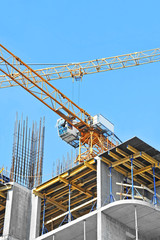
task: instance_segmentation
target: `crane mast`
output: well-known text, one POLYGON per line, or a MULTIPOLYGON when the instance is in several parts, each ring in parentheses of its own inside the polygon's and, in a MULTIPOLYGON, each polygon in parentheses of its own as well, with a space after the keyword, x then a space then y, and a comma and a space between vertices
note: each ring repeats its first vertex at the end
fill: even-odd
MULTIPOLYGON (((3 46, 0 43, 0 70, 4 76, 6 76, 9 82, 14 82, 20 86, 40 101, 50 109, 59 115, 63 119, 65 120, 65 123, 69 124, 69 127, 73 130, 77 129, 77 133, 74 138, 75 139, 67 142, 74 147, 79 147, 79 154, 77 158, 77 161, 81 162, 97 155, 105 151, 118 144, 116 138, 113 133, 107 127, 105 128, 101 126, 99 121, 98 121, 84 110, 81 108, 61 92, 56 88, 48 81, 44 78, 36 71, 34 70, 3 46)), ((105 120, 101 115, 101 119, 105 122, 105 120)), ((106 124, 109 125, 109 122, 106 121, 106 124)))

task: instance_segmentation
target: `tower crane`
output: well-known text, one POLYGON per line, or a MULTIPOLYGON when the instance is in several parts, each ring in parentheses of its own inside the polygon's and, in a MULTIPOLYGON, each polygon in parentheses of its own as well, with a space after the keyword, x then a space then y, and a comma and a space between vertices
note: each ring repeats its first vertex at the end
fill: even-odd
POLYGON ((51 84, 50 80, 70 77, 75 78, 80 78, 87 74, 106 71, 140 65, 160 61, 160 50, 159 48, 151 50, 109 58, 105 58, 81 63, 70 64, 63 66, 54 67, 37 70, 34 70, 11 52, 0 44, 0 70, 2 74, 0 77, 0 88, 18 86, 20 86, 36 98, 61 117, 57 122, 58 132, 60 137, 75 148, 79 147, 79 153, 77 159, 77 161, 81 162, 97 155, 119 144, 119 139, 115 136, 113 124, 112 124, 100 114, 93 117, 66 96, 51 84))

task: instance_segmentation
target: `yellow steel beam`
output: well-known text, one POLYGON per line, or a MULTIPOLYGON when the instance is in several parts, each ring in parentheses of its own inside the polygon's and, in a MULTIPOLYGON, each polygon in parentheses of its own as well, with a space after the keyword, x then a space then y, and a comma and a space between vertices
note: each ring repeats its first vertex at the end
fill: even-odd
MULTIPOLYGON (((92 192, 88 191, 89 190, 84 189, 80 186, 78 184, 72 183, 71 184, 72 188, 77 190, 81 192, 90 197, 94 196, 93 195, 92 192)), ((69 180, 63 178, 59 176, 59 180, 65 183, 65 184, 69 184, 70 183, 69 180)))
MULTIPOLYGON (((120 173, 127 177, 130 177, 130 172, 124 170, 122 167, 118 166, 113 168, 115 169, 115 170, 120 173), (129 172, 129 176, 128 174, 129 172)), ((112 165, 112 162, 109 160, 105 158, 102 158, 102 161, 106 163, 110 166, 112 165)), ((152 182, 152 179, 142 173, 141 172, 142 177, 146 179, 151 182, 152 182)), ((144 182, 137 178, 137 177, 133 178, 136 179, 134 180, 141 184, 144 184, 144 182)), ((120 149, 121 155, 122 155, 126 157, 129 156, 129 155, 125 153, 121 150, 120 149)), ((129 170, 130 168, 130 164, 124 163, 124 167, 125 165, 129 170)), ((135 163, 137 166, 137 161, 135 163)), ((119 150, 118 148, 118 150, 117 153, 119 150)))
MULTIPOLYGON (((147 166, 137 170, 134 170, 133 175, 134 176, 135 176, 142 173, 146 172, 152 169, 152 165, 148 165, 150 166, 147 166)), ((131 177, 131 174, 128 176, 131 177)))
MULTIPOLYGON (((153 179, 146 175, 147 174, 142 174, 147 171, 152 175, 151 171, 150 171, 152 167, 153 164, 156 167, 160 168, 159 163, 159 162, 147 154, 143 152, 141 152, 141 157, 150 163, 152 164, 148 166, 143 166, 143 164, 138 161, 135 162, 135 166, 136 164, 140 169, 134 171, 134 176, 139 175, 140 175, 147 180, 151 182, 152 182, 153 179)), ((139 151, 135 148, 129 145, 128 144, 127 149, 128 149, 132 152, 134 153, 138 153, 139 151)), ((123 151, 118 148, 116 148, 116 151, 123 156, 127 156, 127 154, 123 151)), ((129 177, 132 175, 130 174, 127 176, 129 177)), ((159 178, 158 174, 157 177, 158 178, 159 178)))
POLYGON ((0 191, 0 197, 7 199, 6 198, 6 194, 0 191))
POLYGON ((3 185, 5 186, 0 187, 0 191, 2 191, 0 192, 10 190, 12 187, 9 183, 8 185, 3 185))
POLYGON ((110 151, 108 152, 109 156, 110 156, 116 160, 121 160, 121 157, 117 156, 117 155, 110 151))
POLYGON ((116 148, 116 152, 125 157, 126 157, 129 155, 126 153, 122 150, 118 148, 116 148))
POLYGON ((128 144, 127 149, 134 153, 136 153, 138 150, 133 147, 129 145, 128 144))
MULTIPOLYGON (((138 171, 143 168, 146 167, 143 163, 137 160, 135 162, 134 160, 134 165, 139 168, 141 169, 135 169, 134 172, 138 171)), ((145 171, 138 174, 148 181, 151 182, 153 181, 153 178, 149 178, 151 177, 145 174, 145 173, 145 171)), ((149 169, 148 172, 149 173, 150 173, 149 169)), ((127 176, 129 177, 132 175, 127 176)), ((144 182, 143 184, 145 184, 144 182)))
MULTIPOLYGON (((64 185, 61 189, 55 192, 55 188, 51 188, 53 189, 46 192, 46 196, 51 194, 54 193, 54 195, 57 199, 57 196, 59 196, 66 192, 68 192, 68 187, 64 189, 64 185)), ((83 178, 83 176, 87 175, 87 174, 92 172, 92 170, 87 168, 86 170, 77 174, 69 179, 71 182, 75 182, 77 179, 82 178, 83 178)), ((83 181, 82 186, 84 183, 83 181)), ((92 175, 91 178, 93 178, 92 175)), ((85 181, 86 183, 86 178, 85 181)), ((80 184, 81 186, 81 183, 80 184)))
POLYGON ((67 208, 64 206, 63 206, 56 201, 52 199, 50 199, 50 198, 45 196, 45 194, 42 194, 34 190, 33 189, 33 194, 34 194, 41 198, 42 199, 44 199, 45 197, 46 201, 47 202, 48 202, 57 207, 61 210, 66 211, 67 211, 67 208))
MULTIPOLYGON (((113 158, 118 161, 121 161, 119 160, 123 159, 114 153, 110 151, 109 150, 109 155, 113 158)), ((125 166, 130 169, 131 167, 128 163, 124 163, 124 167, 125 166)), ((116 168, 115 166, 115 170, 120 169, 119 167, 116 168)), ((113 165, 112 164, 111 160, 109 165, 113 165)), ((121 168, 121 170, 122 170, 122 169, 121 168)))
MULTIPOLYGON (((63 178, 71 177, 75 175, 83 170, 87 168, 88 167, 83 164, 80 164, 77 168, 71 171, 70 170, 70 174, 68 171, 64 173, 63 172, 60 176, 63 178)), ((54 178, 41 185, 36 188, 36 192, 38 192, 45 189, 46 188, 58 182, 59 180, 59 176, 58 176, 54 178)), ((95 163, 94 159, 92 159, 86 162, 90 163, 88 164, 93 164, 95 163)))
MULTIPOLYGON (((124 176, 128 176, 128 172, 121 167, 119 165, 118 167, 114 167, 115 170, 120 173, 124 175, 124 176)), ((108 165, 108 166, 112 164, 112 163, 109 159, 102 157, 101 160, 108 165)))
MULTIPOLYGON (((148 188, 153 189, 154 187, 154 183, 151 184, 150 185, 149 183, 148 188)), ((156 183, 156 187, 160 186, 160 181, 157 181, 156 183)))
POLYGON ((11 189, 13 187, 10 185, 5 185, 1 187, 0 188, 0 195, 2 198, 6 198, 6 193, 3 193, 6 191, 11 189))
POLYGON ((155 165, 159 166, 159 162, 144 152, 142 152, 142 158, 151 163, 152 164, 157 164, 155 165))
MULTIPOLYGON (((88 205, 92 204, 94 203, 92 202, 97 200, 97 198, 93 198, 95 199, 91 199, 91 200, 80 205, 72 209, 71 208, 71 213, 78 210, 83 208, 87 206, 88 205)), ((59 218, 64 217, 64 214, 61 215, 56 217, 46 222, 46 224, 51 223, 51 221, 55 221, 59 218)))
MULTIPOLYGON (((68 211, 67 207, 64 206, 60 204, 56 201, 48 197, 47 197, 44 195, 34 190, 33 189, 33 193, 38 196, 42 199, 44 199, 44 197, 47 199, 45 200, 58 208, 63 211, 66 212, 68 211)), ((80 216, 76 214, 75 214, 74 215, 76 218, 80 216)))
POLYGON ((101 157, 101 160, 108 165, 110 165, 111 161, 108 159, 104 157, 101 157))
POLYGON ((110 166, 110 167, 114 167, 125 163, 129 161, 130 161, 131 158, 133 158, 133 159, 137 158, 141 156, 141 152, 137 152, 139 153, 136 153, 132 155, 128 156, 124 158, 121 158, 121 159, 117 161, 112 163, 110 166))
MULTIPOLYGON (((75 200, 78 201, 76 203, 78 203, 80 201, 78 197, 78 199, 74 199, 78 196, 79 196, 83 194, 84 193, 79 192, 75 194, 74 192, 71 196, 71 206, 74 205, 75 205, 75 200)), ((49 210, 45 216, 47 216, 52 215, 50 214, 60 211, 56 209, 53 210, 53 208, 50 212, 49 210)), ((64 200, 58 203, 62 204, 69 201, 68 200, 66 197, 65 200, 64 200)), ((51 198, 51 201, 53 198, 53 200, 58 197, 58 198, 61 196, 56 196, 58 195, 54 196, 55 197, 51 198)), ((89 186, 88 185, 86 190, 88 190, 92 187, 89 186)), ((83 195, 83 199, 90 198, 89 196, 84 197, 83 195)), ((50 204, 49 206, 46 206, 46 209, 50 208, 50 204)), ((95 185, 92 185, 93 188, 95 185)), ((68 193, 68 188, 67 191, 68 193)))
MULTIPOLYGON (((140 161, 135 161, 135 165, 141 169, 135 170, 134 171, 134 176, 139 175, 140 175, 145 179, 151 182, 152 182, 152 178, 151 178, 148 176, 144 174, 143 173, 151 169, 152 166, 151 165, 148 167, 142 165, 144 164, 140 163, 138 162, 140 161)), ((117 152, 123 156, 126 157, 129 155, 125 153, 125 152, 118 148, 116 148, 116 152, 117 152)), ((139 151, 131 146, 127 147, 131 149, 130 150, 134 153, 138 153, 139 151)), ((131 177, 131 174, 129 174, 128 177, 131 177)), ((139 183, 139 180, 138 181, 139 183)))
MULTIPOLYGON (((155 159, 144 152, 142 151, 141 157, 145 160, 151 163, 152 164, 156 164, 158 168, 159 165, 159 162, 155 159)), ((139 151, 135 148, 129 145, 128 144, 127 149, 128 149, 134 153, 138 152, 139 151)))
POLYGON ((5 205, 5 202, 1 202, 0 200, 0 205, 4 207, 5 207, 6 203, 5 205))
POLYGON ((84 165, 91 169, 91 170, 96 171, 97 171, 97 168, 94 166, 85 161, 84 160, 84 165))
POLYGON ((92 172, 94 172, 90 169, 88 168, 82 172, 80 172, 72 177, 71 176, 70 181, 74 182, 81 178, 83 178, 83 176, 84 176, 92 172))

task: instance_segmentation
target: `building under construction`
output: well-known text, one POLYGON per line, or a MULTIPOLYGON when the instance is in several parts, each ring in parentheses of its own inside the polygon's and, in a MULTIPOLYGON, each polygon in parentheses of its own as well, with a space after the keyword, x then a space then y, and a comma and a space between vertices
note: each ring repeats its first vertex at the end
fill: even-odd
POLYGON ((140 139, 135 137, 122 143, 114 132, 114 125, 107 119, 100 114, 93 116, 80 107, 52 85, 49 80, 71 77, 77 79, 81 78, 86 74, 95 73, 145 64, 160 61, 160 49, 156 49, 113 57, 43 69, 34 70, 2 45, 0 45, 1 72, 0 81, 0 88, 20 86, 41 102, 60 117, 57 121, 57 128, 59 137, 79 151, 72 167, 59 167, 56 175, 46 182, 42 183, 44 128, 41 123, 39 130, 33 126, 32 131, 28 130, 27 121, 16 122, 14 139, 12 165, 10 179, 1 169, 0 176, 0 240, 39 240, 43 239, 50 240, 97 240, 129 240, 133 239, 140 240, 160 240, 160 209, 159 205, 160 193, 160 152, 140 139))
POLYGON ((21 239, 34 239, 59 240, 63 239, 68 240, 91 240, 112 239, 116 240, 125 239, 158 240, 160 237, 160 228, 159 224, 160 218, 160 209, 159 205, 160 193, 160 152, 138 138, 135 137, 113 148, 94 158, 86 161, 62 173, 31 190, 14 182, 1 183, 0 190, 0 203, 1 207, 0 212, 0 223, 3 227, 3 231, 1 239, 12 239, 16 240, 21 239))

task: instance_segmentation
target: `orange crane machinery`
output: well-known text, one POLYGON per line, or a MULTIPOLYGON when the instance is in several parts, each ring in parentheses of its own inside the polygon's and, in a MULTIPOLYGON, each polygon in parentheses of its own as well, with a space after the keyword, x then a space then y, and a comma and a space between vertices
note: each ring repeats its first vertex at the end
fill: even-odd
POLYGON ((151 50, 109 58, 105 58, 81 63, 72 64, 38 70, 34 70, 20 59, 3 46, 0 43, 0 70, 2 74, 0 77, 0 88, 15 86, 20 86, 31 94, 62 118, 57 121, 58 132, 60 137, 72 146, 77 147, 79 146, 79 154, 77 158, 77 161, 81 162, 97 155, 109 149, 118 144, 118 139, 114 134, 114 127, 110 122, 101 115, 97 115, 93 117, 81 108, 51 84, 49 80, 64 78, 68 77, 77 78, 81 77, 87 74, 134 66, 160 61, 160 50, 159 48, 151 50))

